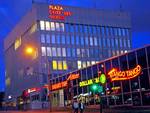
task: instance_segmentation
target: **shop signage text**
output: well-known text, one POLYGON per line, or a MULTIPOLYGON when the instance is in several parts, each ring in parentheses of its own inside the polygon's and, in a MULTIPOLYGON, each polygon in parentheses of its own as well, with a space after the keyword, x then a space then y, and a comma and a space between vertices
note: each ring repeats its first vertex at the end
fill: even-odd
POLYGON ((138 65, 133 69, 132 69, 124 71, 119 71, 115 68, 114 68, 108 72, 109 78, 110 76, 111 81, 115 81, 126 80, 131 79, 137 76, 141 73, 141 67, 142 66, 138 65))
POLYGON ((59 20, 65 20, 67 16, 68 17, 72 15, 72 12, 68 11, 65 11, 63 7, 59 5, 49 5, 49 17, 50 19, 59 20))
POLYGON ((98 76, 97 78, 91 79, 84 81, 80 82, 79 85, 81 87, 91 85, 95 83, 100 83, 100 78, 98 76))
POLYGON ((55 90, 64 88, 68 86, 68 81, 74 80, 79 78, 81 76, 78 74, 70 74, 66 81, 65 81, 55 84, 52 85, 51 90, 55 90))

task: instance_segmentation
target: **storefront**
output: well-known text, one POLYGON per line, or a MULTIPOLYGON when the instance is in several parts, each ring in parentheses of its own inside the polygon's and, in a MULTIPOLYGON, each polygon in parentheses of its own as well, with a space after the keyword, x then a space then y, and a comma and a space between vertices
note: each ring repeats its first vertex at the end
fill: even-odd
MULTIPOLYGON (((80 78, 76 78, 70 81, 70 83, 66 85, 70 87, 59 88, 64 90, 64 103, 74 98, 77 98, 82 99, 87 104, 95 104, 99 103, 99 100, 102 99, 104 104, 108 106, 126 105, 135 106, 145 106, 150 105, 150 46, 146 46, 146 47, 132 51, 128 53, 122 55, 107 59, 96 64, 83 69, 72 72, 71 74, 78 74, 80 78), (102 98, 99 98, 99 94, 91 92, 89 87, 91 84, 98 83, 99 85, 99 75, 101 74, 105 74, 106 76, 106 83, 103 85, 104 89, 102 93, 101 94, 102 98)), ((71 73, 62 76, 62 77, 66 76, 67 78, 70 74, 71 73)))

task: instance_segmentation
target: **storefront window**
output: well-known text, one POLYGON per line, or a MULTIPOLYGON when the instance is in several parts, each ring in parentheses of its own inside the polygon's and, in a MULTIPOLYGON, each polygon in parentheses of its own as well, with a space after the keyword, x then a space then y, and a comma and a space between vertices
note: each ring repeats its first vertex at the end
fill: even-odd
POLYGON ((143 91, 142 94, 143 105, 150 105, 150 91, 143 91))
POLYGON ((123 71, 128 69, 127 66, 127 62, 126 55, 124 56, 119 57, 120 61, 120 69, 123 71))
POLYGON ((138 77, 131 79, 131 87, 132 91, 139 91, 139 84, 138 77))
POLYGON ((137 64, 136 61, 136 56, 134 51, 133 53, 129 53, 128 56, 129 69, 135 68, 137 64))
POLYGON ((143 91, 147 89, 149 89, 150 85, 149 83, 148 70, 146 69, 142 71, 140 77, 141 90, 143 91))
POLYGON ((123 88, 123 92, 130 92, 129 80, 124 81, 122 82, 123 88))
POLYGON ((132 93, 132 98, 134 107, 135 106, 140 106, 141 104, 141 100, 139 92, 134 92, 136 93, 132 93))
POLYGON ((108 73, 111 69, 111 62, 110 61, 106 61, 105 63, 106 73, 108 73))
POLYGON ((98 76, 98 72, 97 65, 93 65, 95 66, 92 66, 93 78, 99 77, 98 76))
POLYGON ((124 94, 123 96, 124 100, 124 104, 132 104, 132 102, 131 93, 127 93, 129 94, 124 94))
POLYGON ((112 96, 109 96, 108 100, 109 98, 109 105, 115 105, 115 98, 113 94, 112 96))
POLYGON ((83 69, 82 72, 82 78, 81 76, 82 81, 86 80, 86 69, 83 69))
POLYGON ((112 67, 115 68, 119 68, 119 65, 118 58, 116 58, 112 60, 112 67))
POLYGON ((148 63, 150 67, 150 47, 147 47, 147 51, 148 63))
POLYGON ((147 68, 146 56, 145 49, 146 48, 142 49, 141 49, 137 51, 137 54, 138 64, 141 65, 142 68, 147 68))
POLYGON ((122 105, 122 95, 116 95, 115 100, 116 98, 116 105, 122 105))

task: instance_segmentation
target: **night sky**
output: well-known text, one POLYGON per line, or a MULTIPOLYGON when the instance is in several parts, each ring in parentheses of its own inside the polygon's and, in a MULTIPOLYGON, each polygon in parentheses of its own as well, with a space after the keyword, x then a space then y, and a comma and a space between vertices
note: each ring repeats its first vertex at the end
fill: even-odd
MULTIPOLYGON (((149 3, 150 5, 150 0, 51 0, 52 1, 50 2, 67 5, 93 8, 94 7, 98 9, 118 10, 119 10, 121 5, 121 11, 127 11, 131 14, 132 22, 132 32, 133 44, 133 48, 138 48, 150 43, 150 10, 149 3)), ((4 39, 7 35, 20 20, 22 17, 22 16, 26 14, 31 7, 32 5, 32 0, 0 0, 0 59, 0 91, 3 91, 4 89, 4 64, 4 52, 3 41, 4 39)), ((36 1, 50 1, 50 0, 33 0, 36 1)))

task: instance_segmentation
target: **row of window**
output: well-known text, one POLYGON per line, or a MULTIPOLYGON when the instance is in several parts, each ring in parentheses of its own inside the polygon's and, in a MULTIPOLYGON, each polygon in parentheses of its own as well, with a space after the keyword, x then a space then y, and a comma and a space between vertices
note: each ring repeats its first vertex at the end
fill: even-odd
POLYGON ((105 38, 91 37, 93 36, 88 37, 78 36, 72 36, 74 35, 70 36, 69 35, 65 36, 63 35, 59 36, 61 35, 56 35, 52 34, 51 37, 49 34, 43 35, 45 34, 41 34, 41 43, 54 44, 61 44, 65 45, 66 44, 71 45, 75 45, 79 46, 77 45, 86 46, 98 46, 98 44, 101 48, 103 44, 103 47, 129 47, 130 49, 131 45, 130 41, 129 39, 109 38, 105 38))
POLYGON ((91 58, 101 58, 105 57, 104 58, 113 56, 125 53, 127 52, 127 50, 123 51, 124 50, 118 51, 120 50, 103 50, 103 51, 97 48, 91 48, 87 49, 81 48, 68 48, 52 47, 43 47, 45 46, 41 47, 42 56, 47 56, 45 55, 52 57, 77 57, 88 58, 86 57, 91 58))
POLYGON ((53 60, 52 62, 52 66, 53 70, 67 70, 68 68, 66 61, 59 61, 53 60))
POLYGON ((44 21, 40 21, 40 28, 41 30, 52 31, 59 31, 75 33, 83 33, 88 34, 86 33, 93 34, 100 34, 108 36, 129 36, 129 29, 125 28, 109 27, 100 26, 88 25, 71 24, 65 23, 67 24, 55 22, 44 21))

